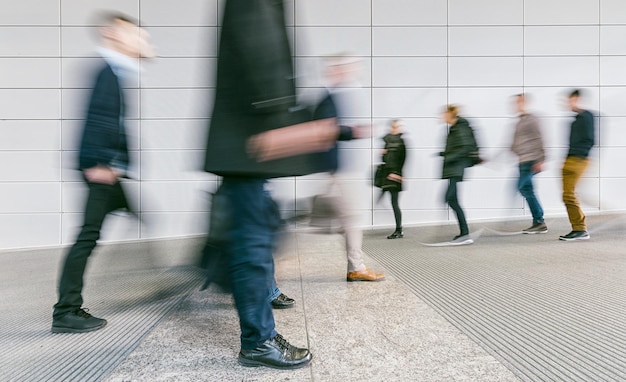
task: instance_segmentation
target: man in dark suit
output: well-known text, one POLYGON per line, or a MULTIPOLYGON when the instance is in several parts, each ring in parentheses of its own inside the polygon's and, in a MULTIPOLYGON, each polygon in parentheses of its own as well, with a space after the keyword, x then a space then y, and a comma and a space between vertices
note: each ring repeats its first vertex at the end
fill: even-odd
POLYGON ((106 14, 103 19, 103 25, 100 29, 101 45, 99 49, 103 62, 97 73, 87 112, 79 153, 79 166, 88 189, 83 225, 75 243, 66 255, 62 268, 58 290, 59 298, 54 307, 52 329, 53 333, 77 333, 93 331, 104 327, 108 321, 93 316, 82 308, 83 300, 82 295, 83 277, 87 261, 99 238, 102 224, 107 214, 118 209, 128 209, 127 201, 119 180, 127 171, 129 160, 124 123, 124 106, 123 81, 127 78, 135 75, 139 67, 138 58, 152 56, 152 49, 148 41, 148 35, 132 19, 120 14, 106 14))
POLYGON ((272 308, 268 298, 274 290, 273 242, 278 223, 272 202, 265 186, 267 178, 298 175, 321 171, 306 153, 329 150, 339 133, 333 120, 307 122, 306 108, 297 106, 291 52, 285 26, 283 0, 227 0, 224 9, 217 72, 216 95, 208 138, 205 166, 205 170, 224 177, 220 192, 227 196, 233 223, 226 234, 228 265, 231 286, 240 321, 241 335, 241 348, 238 358, 243 366, 264 366, 282 369, 293 369, 307 365, 312 357, 308 349, 293 346, 276 331, 272 308))

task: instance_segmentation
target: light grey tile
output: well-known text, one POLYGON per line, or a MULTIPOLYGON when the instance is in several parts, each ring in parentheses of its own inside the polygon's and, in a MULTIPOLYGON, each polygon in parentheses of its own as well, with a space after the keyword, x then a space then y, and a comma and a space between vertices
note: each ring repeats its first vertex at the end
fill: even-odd
POLYGON ((445 87, 448 81, 447 66, 447 58, 432 58, 428 57, 418 58, 397 57, 395 58, 373 58, 373 85, 377 87, 425 87, 429 86, 440 87, 445 87))
POLYGON ((450 56, 521 56, 523 53, 523 27, 519 26, 512 26, 504 27, 494 26, 492 27, 453 27, 449 28, 449 52, 450 56))
POLYGON ((598 24, 599 18, 599 4, 598 0, 577 0, 575 5, 569 0, 552 0, 548 2, 541 0, 525 0, 524 5, 524 21, 526 25, 559 25, 598 24))
POLYGON ((626 40, 624 37, 626 34, 626 26, 602 26, 600 29, 600 54, 605 55, 626 55, 626 40))
POLYGON ((58 57, 60 50, 60 39, 58 27, 48 27, 17 26, 13 27, 0 27, 0 57, 58 57))
POLYGON ((297 56, 323 56, 344 53, 356 56, 369 56, 371 52, 371 32, 370 28, 364 27, 296 27, 296 48, 295 52, 297 56))
POLYGON ((621 0, 600 0, 600 20, 601 24, 626 24, 626 14, 624 11, 624 2, 621 0))
POLYGON ((498 57, 479 58, 473 57, 453 57, 449 59, 449 82, 450 86, 521 86, 523 83, 523 57, 508 57, 504 58, 498 57))
POLYGON ((377 118, 397 118, 420 117, 438 117, 442 109, 447 102, 447 90, 444 88, 379 88, 373 90, 373 116, 377 118))
POLYGON ((217 0, 187 0, 183 2, 161 1, 141 1, 141 13, 142 25, 149 26, 213 26, 217 25, 217 0))
POLYGON ((375 56, 445 56, 447 53, 447 29, 444 27, 372 27, 372 54, 375 56))
POLYGON ((622 86, 626 85, 626 56, 600 56, 600 85, 609 86, 621 85, 622 86))
POLYGON ((371 17, 371 0, 344 0, 340 2, 329 0, 298 0, 296 7, 296 25, 305 26, 333 25, 340 26, 370 25, 371 17))
POLYGON ((5 249, 44 246, 56 246, 60 244, 61 219, 59 214, 51 213, 53 214, 0 214, 0 231, 4 233, 0 237, 0 248, 5 249))
POLYGON ((598 55, 600 50, 599 43, 599 35, 600 31, 598 26, 529 26, 524 29, 524 53, 527 55, 543 55, 547 56, 564 55, 598 55))
POLYGON ((99 43, 98 27, 82 26, 63 26, 61 29, 61 48, 63 57, 100 57, 95 50, 99 43))
POLYGON ((599 144, 604 147, 626 147, 626 129, 623 128, 626 123, 626 117, 600 117, 599 134, 599 144))
POLYGON ((186 181, 164 182, 156 182, 150 181, 141 183, 141 212, 208 212, 210 197, 206 190, 206 186, 205 182, 192 182, 186 181))
POLYGON ((141 94, 142 103, 141 106, 141 114, 142 118, 153 119, 174 119, 197 118, 208 118, 211 114, 213 103, 214 91, 210 89, 142 89, 141 94))
POLYGON ((144 151, 141 152, 141 176, 143 181, 170 181, 174 180, 181 181, 195 181, 204 179, 203 163, 205 152, 204 150, 178 150, 156 151, 144 151))
POLYGON ((206 234, 208 227, 208 220, 206 212, 183 212, 185 213, 174 212, 154 213, 153 212, 141 214, 146 224, 142 231, 141 239, 184 236, 197 235, 201 235, 206 234))
POLYGON ((0 6, 1 11, 0 14, 0 25, 19 25, 36 26, 59 25, 59 8, 58 1, 22 0, 22 1, 0 0, 0 6))
POLYGON ((215 86, 215 72, 217 63, 217 59, 213 58, 161 58, 144 64, 146 70, 141 75, 141 84, 143 88, 193 88, 210 87, 215 86))
POLYGON ((626 99, 626 87, 608 87, 601 90, 600 106, 600 110, 603 116, 613 117, 614 116, 626 116, 626 103, 624 103, 624 99, 626 99))
POLYGON ((626 201, 623 196, 623 190, 626 189, 626 179, 622 178, 614 179, 616 178, 601 178, 600 181, 599 191, 603 210, 622 210, 626 209, 626 201))
POLYGON ((217 57, 217 49, 218 43, 217 39, 218 31, 218 27, 147 27, 146 29, 150 34, 152 42, 159 57, 217 57))
POLYGON ((141 122, 141 147, 145 150, 160 150, 193 149, 200 150, 205 148, 209 124, 209 120, 205 119, 197 120, 146 120, 141 122))
POLYGON ((89 1, 77 0, 60 0, 61 18, 61 23, 66 26, 73 25, 96 25, 100 22, 99 17, 99 13, 103 11, 114 11, 122 13, 134 18, 138 18, 139 14, 139 0, 93 0, 89 1))
POLYGON ((60 160, 61 154, 57 151, 0 151, 0 157, 1 163, 12 164, 0 167, 0 178, 4 181, 21 182, 43 182, 56 181, 60 180, 60 160))
POLYGON ((521 92, 521 87, 509 87, 497 88, 482 87, 478 88, 449 88, 449 103, 460 105, 463 117, 480 118, 486 117, 493 118, 506 118, 511 116, 510 97, 521 92))
POLYGON ((373 16, 372 14, 373 25, 378 26, 382 25, 401 26, 447 25, 447 2, 438 0, 372 0, 373 16))
POLYGON ((61 132, 60 121, 54 120, 0 120, 0 150, 58 150, 61 148, 60 141, 61 132))
POLYGON ((0 183, 0 187, 3 196, 0 199, 0 212, 5 213, 34 214, 61 212, 61 184, 57 182, 40 182, 38 183, 22 182, 20 183, 0 183))
POLYGON ((61 92, 57 89, 0 89, 0 102, 3 106, 3 118, 10 119, 58 119, 60 116, 60 102, 61 92))
POLYGON ((449 21, 450 25, 523 25, 523 20, 524 0, 477 0, 469 2, 464 0, 449 0, 448 5, 449 21))
POLYGON ((526 86, 569 86, 573 87, 588 86, 593 86, 598 83, 599 75, 599 62, 598 57, 526 57, 524 63, 524 78, 526 86))

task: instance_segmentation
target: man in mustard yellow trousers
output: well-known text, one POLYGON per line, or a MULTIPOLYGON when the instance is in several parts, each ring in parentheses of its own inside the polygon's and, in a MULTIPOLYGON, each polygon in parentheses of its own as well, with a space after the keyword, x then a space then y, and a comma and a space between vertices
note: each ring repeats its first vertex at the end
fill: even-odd
POLYGON ((575 194, 575 188, 584 172, 589 164, 589 153, 594 144, 595 140, 594 115, 590 112, 579 107, 579 103, 581 95, 580 90, 575 90, 569 95, 568 104, 570 110, 576 113, 575 118, 571 125, 569 151, 562 170, 563 196, 563 201, 566 207, 569 219, 572 227, 572 231, 565 235, 559 237, 559 239, 565 241, 586 240, 590 239, 585 219, 585 215, 582 210, 575 194))

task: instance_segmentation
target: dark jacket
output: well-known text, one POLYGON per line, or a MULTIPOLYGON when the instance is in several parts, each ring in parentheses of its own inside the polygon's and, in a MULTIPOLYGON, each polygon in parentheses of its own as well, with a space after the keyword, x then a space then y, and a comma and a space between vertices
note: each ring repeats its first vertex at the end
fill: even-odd
POLYGON ((79 169, 85 169, 100 165, 119 168, 125 171, 128 167, 129 160, 126 135, 124 124, 124 105, 122 89, 119 80, 109 65, 105 62, 103 67, 99 69, 89 102, 84 128, 79 151, 79 169))
POLYGON ((588 157, 589 153, 595 142, 594 116, 591 112, 584 110, 576 115, 575 119, 572 123, 570 133, 570 140, 568 156, 574 156, 584 158, 588 157))
POLYGON ((307 174, 315 171, 310 156, 305 155, 263 162, 258 162, 248 154, 246 145, 250 136, 269 130, 304 122, 312 118, 306 108, 296 105, 296 94, 290 45, 285 26, 283 0, 227 0, 224 8, 219 50, 214 107, 210 124, 204 170, 223 176, 243 176, 264 178, 307 174))
MULTIPOLYGON (((406 148, 405 143, 402 137, 402 133, 398 134, 388 134, 383 137, 385 144, 384 149, 387 150, 382 159, 385 164, 386 174, 396 174, 403 177, 403 169, 406 157, 406 148)), ((400 192, 402 189, 402 183, 401 183, 386 179, 382 188, 387 190, 396 189, 400 192)))
POLYGON ((447 136, 445 150, 440 154, 444 157, 442 175, 442 179, 457 178, 463 179, 465 168, 470 166, 469 156, 474 147, 471 128, 468 121, 463 118, 459 117, 456 123, 450 127, 447 136))

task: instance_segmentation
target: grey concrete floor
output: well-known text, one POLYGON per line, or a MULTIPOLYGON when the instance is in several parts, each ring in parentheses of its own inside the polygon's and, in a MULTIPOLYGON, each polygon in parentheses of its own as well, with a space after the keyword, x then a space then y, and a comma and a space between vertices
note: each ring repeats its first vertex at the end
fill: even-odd
POLYGON ((365 231, 366 265, 387 274, 386 281, 375 283, 347 283, 344 246, 342 236, 291 232, 276 259, 277 278, 282 291, 298 301, 294 309, 274 311, 278 331, 295 345, 309 347, 315 357, 309 367, 293 371, 241 367, 236 359, 239 348, 238 320, 231 296, 213 289, 198 291, 201 276, 188 265, 201 244, 197 239, 102 246, 93 258, 87 275, 86 302, 93 312, 111 320, 104 330, 82 335, 50 335, 49 330, 58 264, 63 252, 59 249, 0 253, 2 286, 0 304, 0 381, 8 381, 300 381, 570 381, 618 381, 626 372, 626 359, 618 345, 626 343, 625 302, 622 293, 626 284, 626 256, 622 256, 626 223, 623 215, 589 217, 592 240, 582 243, 562 243, 555 239, 568 229, 565 219, 550 219, 551 233, 531 237, 504 235, 524 228, 528 222, 512 222, 472 224, 473 231, 481 234, 474 245, 459 247, 425 247, 420 243, 445 241, 455 234, 456 226, 407 228, 405 239, 390 241, 384 238, 389 232, 365 231), (603 377, 586 379, 584 375, 599 375, 603 377), (496 346, 494 340, 510 341, 496 346))

